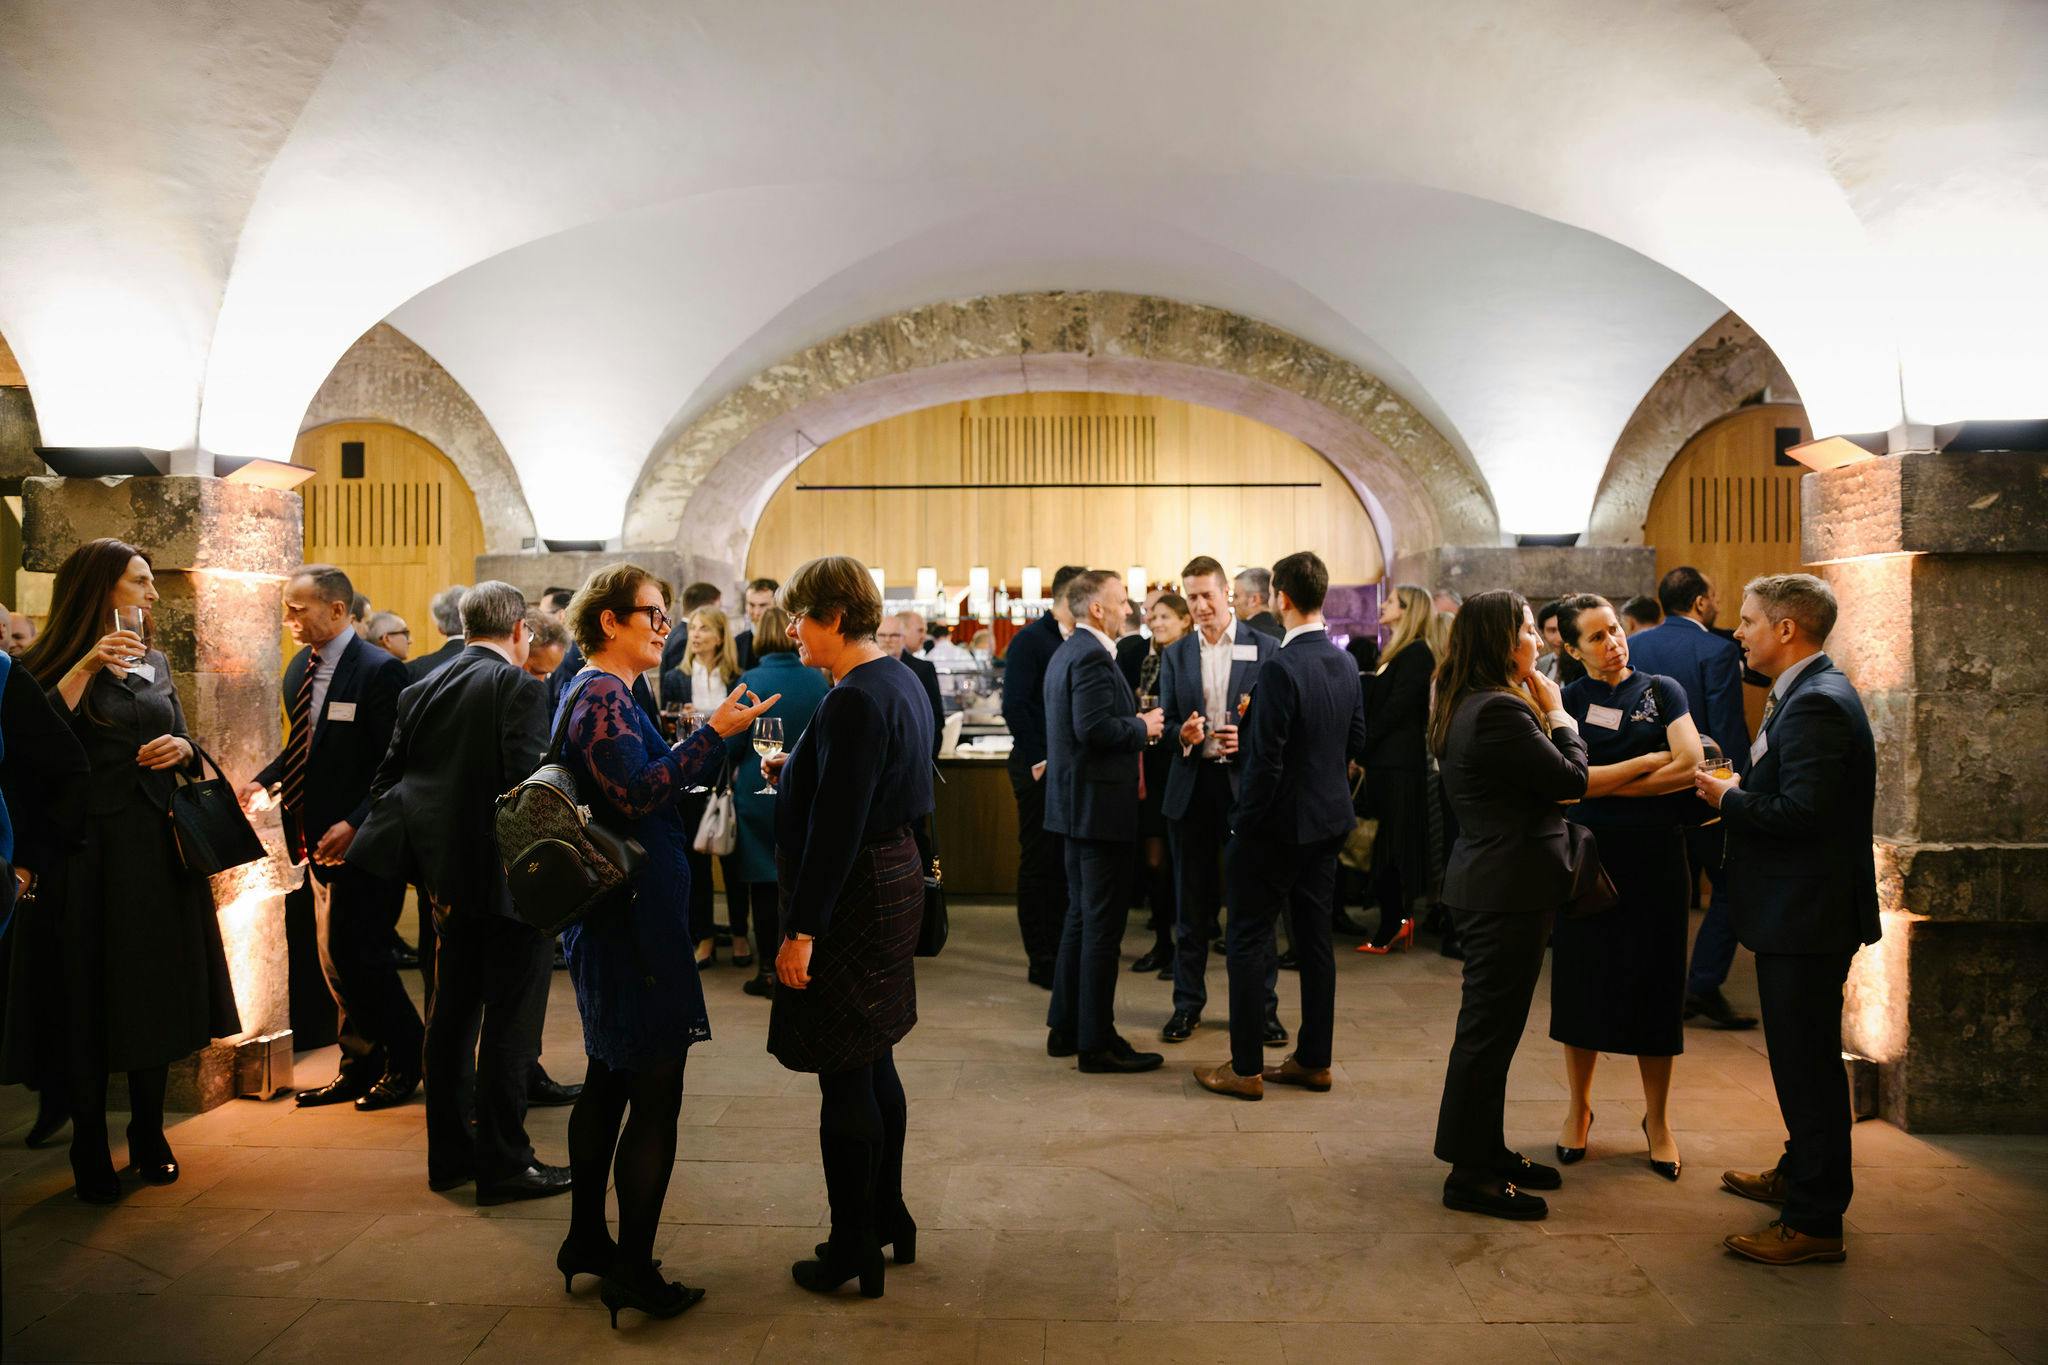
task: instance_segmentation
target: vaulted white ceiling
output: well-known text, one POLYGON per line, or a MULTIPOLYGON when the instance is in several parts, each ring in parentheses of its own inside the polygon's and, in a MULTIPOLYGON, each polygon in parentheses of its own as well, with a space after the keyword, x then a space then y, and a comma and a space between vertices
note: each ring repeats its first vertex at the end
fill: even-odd
POLYGON ((615 535, 628 490, 662 433, 757 367, 855 322, 944 297, 1017 288, 1102 287, 1168 294, 1262 317, 1382 374, 1468 451, 1491 482, 1506 530, 1576 530, 1615 434, 1653 377, 1724 306, 1742 313, 1787 363, 1819 432, 1880 430, 1897 422, 2044 415, 2048 337, 2027 320, 2048 310, 2048 8, 2031 0, 1510 0, 1422 7, 1399 0, 895 2, 615 0, 221 0, 122 6, 14 0, 0 44, 0 323, 30 379, 46 440, 283 455, 311 393, 353 338, 388 314, 471 389, 519 467, 544 535, 615 535))

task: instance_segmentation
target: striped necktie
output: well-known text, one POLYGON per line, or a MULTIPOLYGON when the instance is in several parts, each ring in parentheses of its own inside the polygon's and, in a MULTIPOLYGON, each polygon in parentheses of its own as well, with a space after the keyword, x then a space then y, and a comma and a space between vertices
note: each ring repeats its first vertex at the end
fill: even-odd
POLYGON ((1767 726, 1779 703, 1779 695, 1775 689, 1768 694, 1762 714, 1760 725, 1767 726))
POLYGON ((306 862, 308 851, 301 804, 310 750, 313 690, 321 661, 317 650, 309 650, 306 667, 291 704, 281 797, 286 817, 284 822, 290 851, 295 861, 306 862))

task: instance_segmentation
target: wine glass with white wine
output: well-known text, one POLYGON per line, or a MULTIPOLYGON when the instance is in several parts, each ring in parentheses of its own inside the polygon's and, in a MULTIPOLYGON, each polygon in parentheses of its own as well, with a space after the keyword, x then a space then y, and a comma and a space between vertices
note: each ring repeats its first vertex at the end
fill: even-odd
MULTIPOLYGON (((755 722, 752 741, 755 752, 764 760, 781 754, 783 750, 783 723, 780 718, 764 717, 755 722)), ((762 786, 755 794, 774 795, 777 788, 767 783, 765 775, 762 786)))

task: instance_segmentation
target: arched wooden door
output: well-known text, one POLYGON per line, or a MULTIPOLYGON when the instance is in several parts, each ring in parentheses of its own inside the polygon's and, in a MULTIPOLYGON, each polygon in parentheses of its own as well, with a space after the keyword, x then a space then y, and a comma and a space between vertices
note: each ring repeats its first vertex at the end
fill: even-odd
POLYGON ((331 562, 343 568, 376 609, 398 612, 411 627, 414 657, 438 648, 444 641, 428 610, 432 595, 452 583, 470 583, 484 541, 475 497, 452 462, 431 443, 402 427, 377 422, 344 422, 302 432, 295 447, 294 461, 318 472, 300 488, 304 504, 304 553, 306 562, 331 562))
MULTIPOLYGON (((1780 462, 1779 451, 1811 439, 1803 408, 1790 404, 1765 404, 1744 408, 1715 421, 1690 439, 1668 467, 1652 499, 1645 525, 1645 541, 1656 548, 1658 576, 1686 563, 1700 569, 1715 586, 1720 607, 1719 627, 1730 629, 1736 624, 1743 584, 1759 575, 1795 571, 1801 567, 1799 481, 1806 469, 1788 460, 1780 462)), ((1764 688, 1746 688, 1746 700, 1752 731, 1760 720, 1764 688)))

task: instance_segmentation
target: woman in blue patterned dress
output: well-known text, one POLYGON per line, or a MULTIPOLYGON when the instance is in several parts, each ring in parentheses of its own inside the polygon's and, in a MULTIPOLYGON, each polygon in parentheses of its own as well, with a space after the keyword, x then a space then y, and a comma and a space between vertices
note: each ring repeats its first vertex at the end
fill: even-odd
POLYGON ((689 1046, 711 1037, 689 927, 689 836, 675 807, 685 790, 723 761, 723 738, 743 732, 777 699, 757 700, 742 687, 723 699, 702 727, 672 748, 632 695, 633 682, 658 665, 669 629, 667 584, 635 565, 617 565, 594 574, 571 602, 566 617, 589 663, 563 690, 569 726, 561 755, 598 821, 640 842, 646 855, 631 888, 563 932, 563 939, 584 1031, 589 1074, 570 1118, 568 1135, 573 1179, 571 1227, 557 1257, 567 1285, 575 1273, 602 1274, 602 1297, 615 1322, 622 1305, 663 1318, 677 1315, 702 1298, 703 1291, 661 1279, 652 1258, 653 1239, 674 1162, 684 1065, 689 1046), (606 1226, 606 1185, 616 1184, 621 1215, 616 1246, 606 1226))

